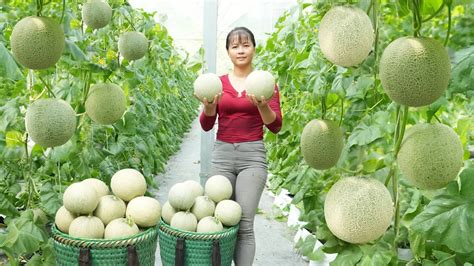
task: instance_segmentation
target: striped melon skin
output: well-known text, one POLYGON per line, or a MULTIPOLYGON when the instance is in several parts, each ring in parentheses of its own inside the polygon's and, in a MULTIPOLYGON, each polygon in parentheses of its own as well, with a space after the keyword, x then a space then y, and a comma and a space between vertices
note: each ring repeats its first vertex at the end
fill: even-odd
POLYGON ((119 38, 118 44, 118 48, 120 53, 125 59, 130 60, 137 60, 143 57, 147 53, 148 49, 148 40, 143 33, 134 31, 130 32, 126 32, 122 34, 119 38))
POLYGON ((418 107, 428 105, 434 102, 446 91, 450 78, 450 74, 451 68, 448 54, 444 47, 436 40, 428 38, 402 37, 394 41, 387 46, 382 55, 380 62, 380 77, 383 88, 389 97, 394 101, 400 104, 414 107, 418 107))
POLYGON ((331 62, 337 65, 347 67, 358 65, 366 59, 371 51, 374 40, 374 32, 371 21, 365 12, 359 8, 344 6, 336 6, 328 11, 321 20, 318 37, 321 50, 325 57, 331 62))
POLYGON ((82 10, 82 18, 85 24, 89 27, 93 29, 97 29, 105 27, 111 20, 112 16, 112 9, 107 2, 99 0, 91 0, 84 4, 82 10))
POLYGON ((301 150, 304 159, 308 165, 316 169, 327 169, 333 167, 338 161, 342 152, 343 146, 343 135, 341 130, 337 124, 329 120, 318 120, 316 119, 309 122, 304 128, 301 137, 301 150))
POLYGON ((363 244, 375 240, 384 234, 391 223, 393 212, 393 204, 390 193, 384 185, 379 181, 373 178, 357 177, 348 177, 340 180, 333 185, 327 194, 324 205, 324 212, 326 221, 329 229, 335 236, 347 242, 355 244, 363 244))
POLYGON ((44 147, 53 147, 65 144, 74 134, 76 127, 76 121, 75 112, 70 105, 65 100, 50 98, 48 99, 41 99, 34 102, 28 107, 25 118, 25 123, 26 129, 31 139, 37 144, 44 147))
POLYGON ((400 150, 397 157, 397 162, 401 171, 415 187, 422 189, 438 189, 446 186, 448 183, 456 178, 463 164, 463 146, 458 136, 452 128, 442 124, 417 124, 406 131, 400 150))
POLYGON ((121 119, 126 109, 126 98, 124 93, 118 85, 110 83, 99 83, 91 86, 85 105, 86 112, 91 119, 95 122, 100 124, 109 125, 114 123, 121 119))
POLYGON ((45 69, 55 65, 61 56, 65 46, 65 38, 63 30, 60 26, 53 18, 30 16, 22 19, 14 26, 10 39, 12 52, 16 60, 22 65, 31 69, 45 69))

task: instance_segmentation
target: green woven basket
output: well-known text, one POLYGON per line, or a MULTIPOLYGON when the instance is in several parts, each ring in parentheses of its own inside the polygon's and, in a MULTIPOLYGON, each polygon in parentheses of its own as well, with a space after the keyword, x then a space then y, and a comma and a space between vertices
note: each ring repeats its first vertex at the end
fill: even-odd
POLYGON ((189 266, 206 265, 215 265, 230 266, 232 262, 237 237, 238 225, 219 232, 211 233, 200 233, 184 231, 172 227, 162 220, 159 226, 159 241, 162 264, 166 266, 171 265, 185 265, 189 266))
POLYGON ((145 231, 130 237, 114 239, 88 239, 72 237, 60 231, 53 225, 51 231, 53 239, 53 243, 56 260, 56 265, 138 265, 142 266, 147 265, 154 265, 156 248, 157 247, 158 227, 154 227, 150 228, 145 231))

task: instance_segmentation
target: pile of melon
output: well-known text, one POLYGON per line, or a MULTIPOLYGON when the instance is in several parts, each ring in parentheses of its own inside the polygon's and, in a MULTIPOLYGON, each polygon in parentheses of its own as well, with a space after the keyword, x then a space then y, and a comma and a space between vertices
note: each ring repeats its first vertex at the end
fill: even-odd
POLYGON ((109 188, 101 179, 89 178, 82 181, 71 184, 65 191, 63 197, 63 205, 57 212, 55 216, 55 223, 58 229, 72 237, 92 239, 112 239, 128 237, 138 234, 140 230, 156 226, 161 216, 161 204, 155 199, 144 195, 147 189, 145 177, 138 171, 133 169, 121 169, 112 176, 110 185, 112 192, 111 194, 109 188))
POLYGON ((230 199, 233 191, 231 183, 225 176, 220 175, 216 175, 209 178, 206 183, 204 189, 198 182, 191 180, 174 184, 171 188, 168 194, 168 201, 163 205, 162 214, 163 221, 171 226, 171 227, 185 231, 204 233, 218 232, 222 231, 239 223, 241 218, 242 212, 241 206, 236 202, 230 199))

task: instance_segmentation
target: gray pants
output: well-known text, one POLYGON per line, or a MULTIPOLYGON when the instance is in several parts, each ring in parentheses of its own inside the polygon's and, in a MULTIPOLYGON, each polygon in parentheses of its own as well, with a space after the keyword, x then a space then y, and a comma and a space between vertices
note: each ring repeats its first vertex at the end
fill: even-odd
POLYGON ((253 264, 255 253, 254 218, 267 178, 266 151, 263 141, 258 141, 235 143, 228 143, 217 140, 215 143, 212 156, 212 167, 211 174, 215 175, 219 174, 225 176, 231 181, 233 188, 233 192, 232 199, 239 203, 242 208, 242 217, 240 223, 236 248, 234 255, 234 261, 237 266, 248 266, 253 264))

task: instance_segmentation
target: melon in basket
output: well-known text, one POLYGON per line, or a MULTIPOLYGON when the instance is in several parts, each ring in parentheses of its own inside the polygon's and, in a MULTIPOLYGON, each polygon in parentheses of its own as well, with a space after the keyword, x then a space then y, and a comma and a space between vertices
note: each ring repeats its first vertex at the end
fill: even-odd
POLYGON ((178 183, 174 185, 173 185, 170 190, 168 196, 168 200, 172 207, 177 210, 181 210, 185 211, 190 209, 194 203, 195 197, 192 187, 184 183, 178 183))
POLYGON ((168 200, 163 206, 162 209, 162 219, 168 224, 170 224, 172 218, 176 212, 176 211, 170 204, 168 200))
POLYGON ((73 237, 84 238, 95 239, 99 239, 103 238, 104 234, 104 225, 100 219, 94 216, 79 216, 70 223, 69 230, 69 235, 73 237))
POLYGON ((139 233, 139 229, 138 227, 131 218, 118 218, 113 220, 106 226, 104 236, 105 239, 120 238, 132 236, 139 233))
POLYGON ((126 205, 125 205, 124 201, 114 195, 106 195, 101 197, 98 205, 94 212, 94 215, 102 220, 105 226, 111 221, 118 218, 124 217, 126 209, 126 205))
POLYGON ((65 233, 69 233, 69 227, 71 223, 76 217, 76 216, 71 213, 63 206, 61 206, 56 213, 55 218, 55 223, 58 229, 61 231, 65 233))
POLYGON ((228 178, 222 175, 214 175, 209 178, 206 182, 205 187, 205 194, 212 200, 216 203, 226 199, 230 199, 231 198, 233 189, 232 190, 232 185, 228 178))
POLYGON ((128 203, 126 211, 126 216, 131 217, 136 224, 141 227, 149 227, 157 225, 161 216, 161 206, 159 202, 155 199, 150 197, 144 196, 140 196, 142 197, 137 197, 133 199, 128 203))
POLYGON ((91 214, 97 206, 99 202, 99 198, 96 193, 95 189, 82 182, 71 184, 65 191, 63 195, 63 203, 66 209, 73 214, 77 215, 84 214, 91 214))
POLYGON ((236 202, 232 200, 223 200, 217 204, 215 211, 215 215, 224 225, 229 226, 233 226, 239 223, 240 219, 241 219, 242 211, 241 206, 236 202))
POLYGON ((218 232, 223 230, 223 226, 220 220, 215 217, 209 216, 205 216, 207 217, 203 217, 198 223, 197 228, 197 232, 207 233, 214 232, 218 232))
POLYGON ((204 217, 208 216, 212 216, 214 213, 215 207, 215 203, 210 199, 206 196, 200 196, 195 199, 195 202, 191 209, 191 212, 195 215, 198 220, 200 220, 204 217))
POLYGON ((194 214, 190 212, 186 212, 180 211, 182 212, 178 212, 172 217, 170 226, 171 225, 173 227, 181 230, 195 232, 197 227, 197 219, 194 214))
POLYGON ((117 196, 123 200, 127 202, 131 200, 136 197, 144 195, 147 189, 146 181, 143 175, 138 171, 134 169, 122 169, 117 172, 112 176, 111 183, 112 192, 117 196))

